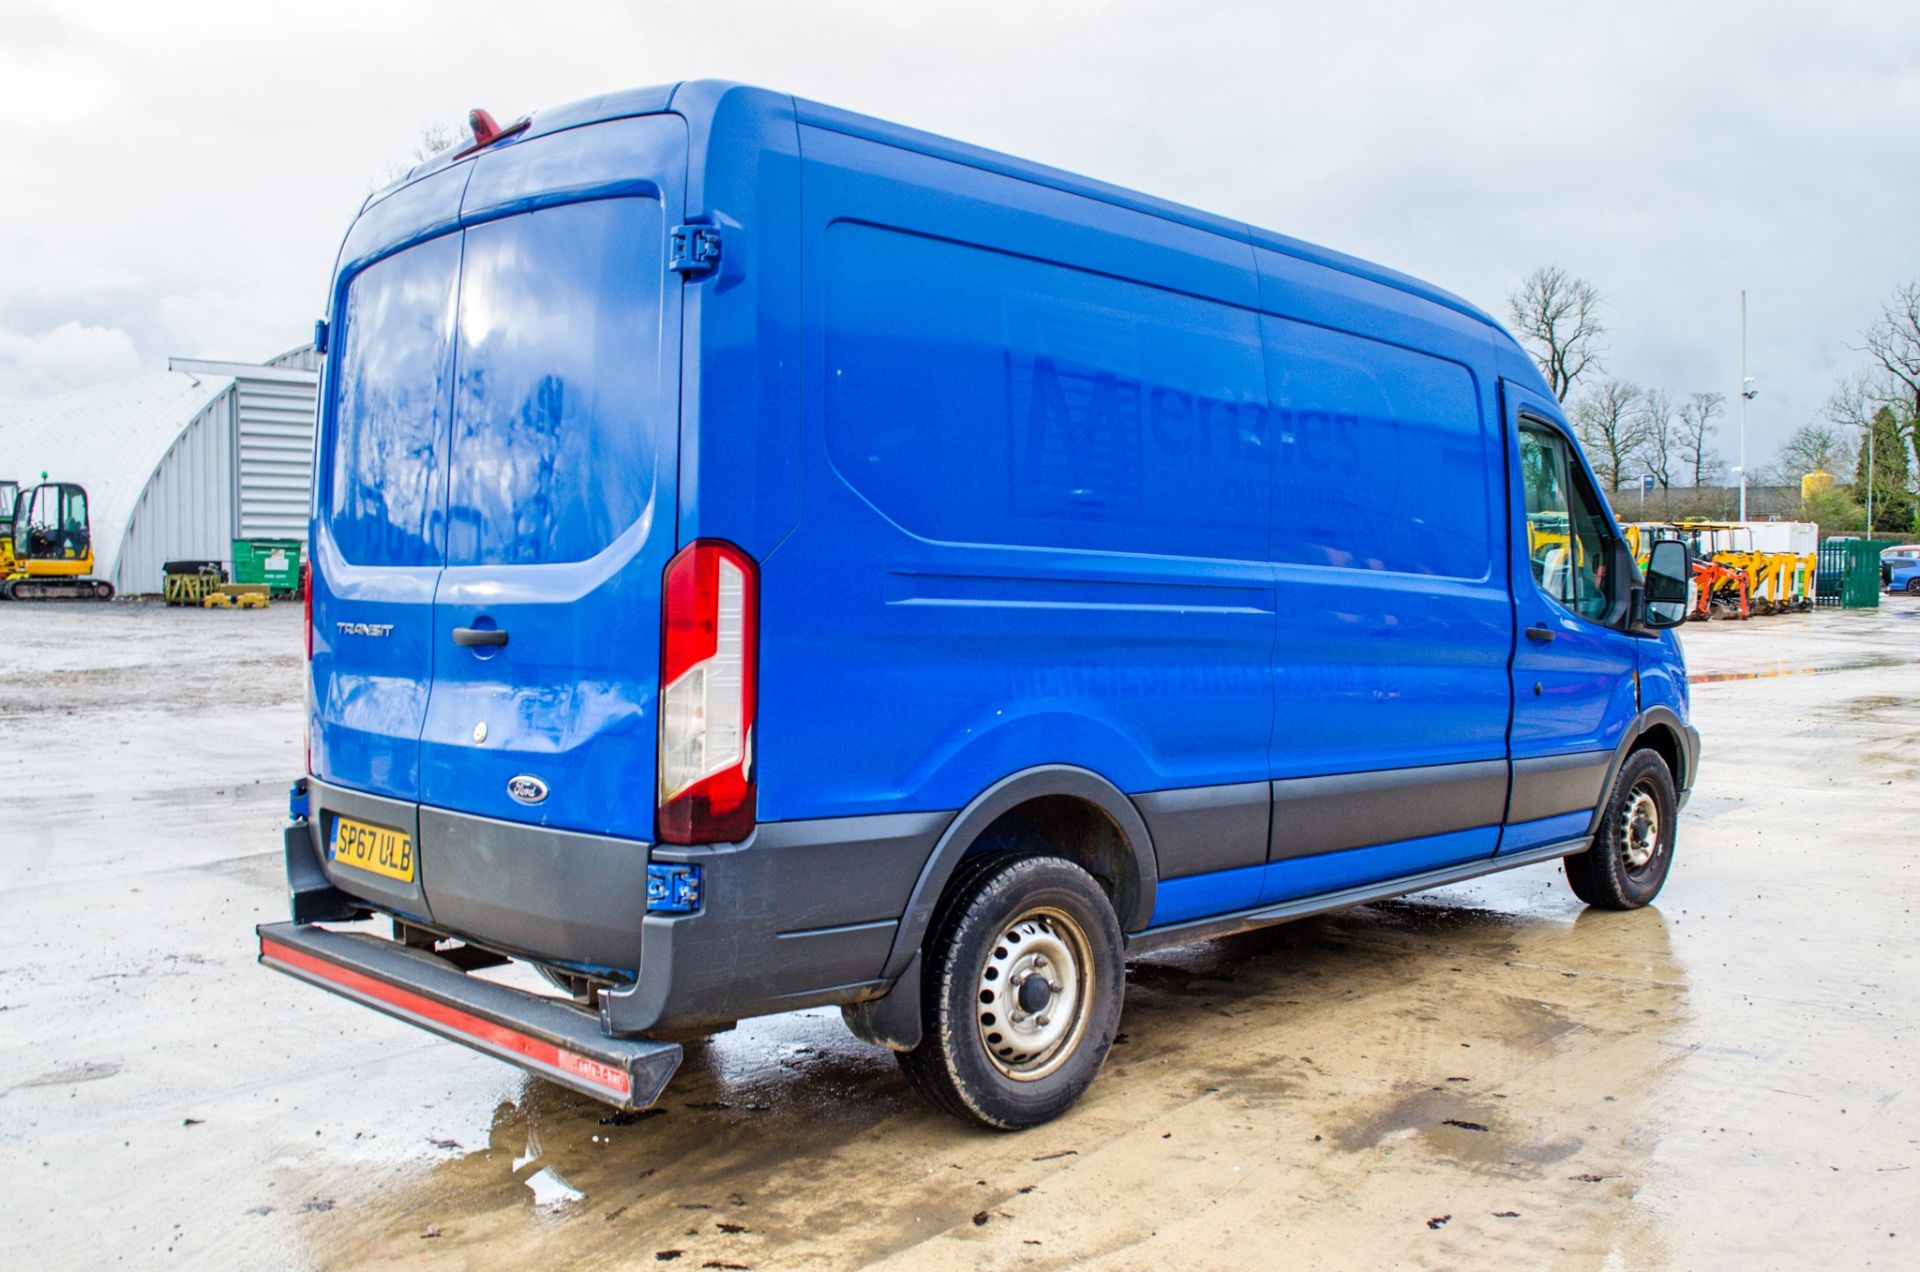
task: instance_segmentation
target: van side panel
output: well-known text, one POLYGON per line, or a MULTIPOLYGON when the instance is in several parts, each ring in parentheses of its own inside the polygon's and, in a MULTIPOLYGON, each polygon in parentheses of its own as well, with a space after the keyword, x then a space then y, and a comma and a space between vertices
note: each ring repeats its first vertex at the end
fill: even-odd
POLYGON ((684 286, 678 543, 682 545, 704 536, 730 540, 761 561, 799 517, 801 226, 798 138, 790 98, 762 90, 695 82, 675 89, 674 109, 685 116, 690 133, 686 216, 690 222, 717 228, 723 251, 717 271, 684 286))
MULTIPOLYGON (((1163 823, 1237 835, 1239 843, 1206 845, 1208 865, 1263 860, 1273 631, 1263 373, 1252 262, 1244 245, 1188 227, 954 163, 804 126, 807 306, 800 523, 764 566, 762 711, 761 817, 776 819, 957 808, 1006 775, 1046 763, 1086 767, 1130 793, 1219 787, 1224 816, 1178 806, 1163 823)), ((1162 875, 1181 872, 1181 849, 1156 838, 1162 875)))
POLYGON ((1512 609, 1507 587, 1505 470, 1489 338, 1481 325, 1440 306, 1277 253, 1260 250, 1263 327, 1271 403, 1275 506, 1271 546, 1280 622, 1275 657, 1274 806, 1269 873, 1260 899, 1267 903, 1491 855, 1496 845, 1507 796, 1506 736, 1511 710, 1512 609), (1392 853, 1353 851, 1386 844, 1403 845, 1392 853))

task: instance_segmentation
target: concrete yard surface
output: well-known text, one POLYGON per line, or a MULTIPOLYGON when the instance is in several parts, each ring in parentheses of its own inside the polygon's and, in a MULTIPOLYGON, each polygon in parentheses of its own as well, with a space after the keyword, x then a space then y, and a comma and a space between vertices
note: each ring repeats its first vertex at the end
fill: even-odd
POLYGON ((1060 1122, 1015 1136, 962 1127, 912 1097, 889 1054, 851 1039, 832 1010, 771 1017, 695 1045, 657 1108, 626 1116, 255 965, 253 925, 286 917, 280 846, 287 784, 302 769, 300 607, 214 613, 131 603, 0 605, 0 913, 0 1153, 5 1159, 0 1262, 7 1266, 671 1266, 679 1268, 1644 1267, 1915 1267, 1920 1259, 1920 603, 1894 596, 1879 611, 1811 614, 1685 629, 1705 758, 1666 890, 1652 909, 1623 914, 1582 911, 1555 864, 1135 960, 1118 1046, 1086 1100, 1060 1122))

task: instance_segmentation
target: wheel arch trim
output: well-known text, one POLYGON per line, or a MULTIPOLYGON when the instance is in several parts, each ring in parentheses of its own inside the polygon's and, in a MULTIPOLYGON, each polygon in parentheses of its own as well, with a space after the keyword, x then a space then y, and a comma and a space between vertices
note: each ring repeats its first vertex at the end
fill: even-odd
POLYGON ((1123 933, 1144 929, 1156 901, 1158 871, 1149 829, 1132 800, 1109 780, 1089 770, 1071 765, 1042 765, 1009 775, 982 792, 953 818, 935 846, 910 895, 882 976, 897 979, 917 954, 947 884, 962 859, 984 831, 1006 813, 1034 799, 1063 796, 1081 801, 1100 811, 1117 829, 1130 855, 1135 876, 1131 912, 1117 915, 1123 933))
POLYGON ((1609 764, 1599 803, 1594 808, 1587 832, 1589 838, 1597 836, 1621 769, 1634 751, 1641 748, 1648 734, 1661 730, 1671 735, 1676 753, 1680 756, 1681 771, 1673 774, 1677 805, 1683 805, 1692 786, 1694 772, 1698 763, 1698 736, 1671 707, 1654 706, 1645 709, 1637 716, 1618 744, 1609 764))

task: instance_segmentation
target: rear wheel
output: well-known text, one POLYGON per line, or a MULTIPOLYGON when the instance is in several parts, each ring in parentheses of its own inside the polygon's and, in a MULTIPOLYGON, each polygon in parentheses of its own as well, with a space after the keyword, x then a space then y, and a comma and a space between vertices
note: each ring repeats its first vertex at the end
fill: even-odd
POLYGON ((1913 595, 1920 596, 1920 576, 1916 576, 1907 582, 1905 589, 1909 594, 1913 595))
POLYGON ((1584 853, 1565 859, 1565 872, 1570 887, 1583 902, 1599 908, 1627 910, 1644 906, 1657 896, 1671 867, 1676 829, 1677 799, 1673 777, 1664 760, 1652 750, 1631 753, 1616 779, 1592 846, 1584 853))
POLYGON ((1069 1109, 1098 1073, 1113 1040, 1124 996, 1122 937, 1112 905, 1093 878, 1076 864, 1050 856, 985 857, 963 868, 924 948, 923 1033, 921 1045, 897 1058, 908 1080, 925 1098, 959 1118, 997 1129, 1017 1129, 1044 1123, 1069 1109))

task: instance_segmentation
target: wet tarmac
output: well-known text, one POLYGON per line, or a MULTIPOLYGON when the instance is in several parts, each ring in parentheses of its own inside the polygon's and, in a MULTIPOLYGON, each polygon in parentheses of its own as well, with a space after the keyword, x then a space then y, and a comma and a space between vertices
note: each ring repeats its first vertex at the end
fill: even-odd
POLYGON ((1059 1123, 1011 1137, 964 1128, 913 1099, 886 1053, 853 1041, 830 1011, 767 1018, 695 1046, 657 1109, 625 1116, 254 966, 252 924, 284 916, 278 837, 288 776, 300 769, 299 610, 194 613, 133 604, 0 606, 0 914, 0 1263, 11 1266, 669 1265, 688 1268, 1007 1267, 1910 1267, 1920 1264, 1920 867, 1920 604, 1892 597, 1882 610, 1711 624, 1685 631, 1707 759, 1681 828, 1675 871, 1657 907, 1626 915, 1581 911, 1554 865, 1144 958, 1131 965, 1122 1040, 1085 1102, 1059 1123))

